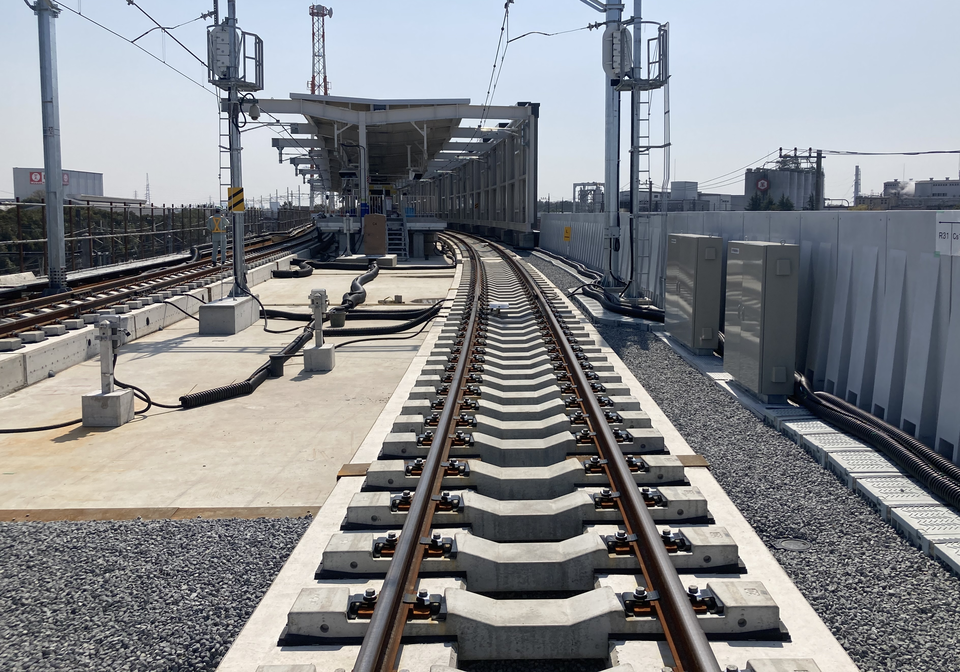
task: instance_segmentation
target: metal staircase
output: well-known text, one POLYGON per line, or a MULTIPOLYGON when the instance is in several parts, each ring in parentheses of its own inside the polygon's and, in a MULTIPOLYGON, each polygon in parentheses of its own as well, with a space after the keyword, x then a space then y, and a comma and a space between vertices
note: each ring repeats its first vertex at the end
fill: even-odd
POLYGON ((386 226, 387 238, 387 254, 397 254, 398 260, 405 261, 409 259, 408 242, 408 232, 406 224, 404 220, 400 218, 388 218, 386 226))

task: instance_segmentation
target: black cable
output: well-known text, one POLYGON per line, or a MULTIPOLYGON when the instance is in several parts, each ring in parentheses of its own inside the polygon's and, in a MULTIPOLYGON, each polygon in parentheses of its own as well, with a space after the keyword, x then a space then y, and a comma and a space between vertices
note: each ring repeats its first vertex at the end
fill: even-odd
POLYGON ((378 327, 334 328, 324 330, 324 334, 331 337, 340 336, 376 336, 388 334, 402 333, 424 322, 434 318, 440 311, 442 307, 439 303, 432 308, 426 314, 398 325, 378 327))
MULTIPOLYGON (((127 0, 128 5, 134 6, 159 28, 163 32, 168 35, 180 46, 198 61, 205 68, 210 67, 203 60, 187 47, 171 33, 169 29, 163 26, 144 10, 133 0, 127 0)), ((149 31, 131 41, 132 43, 139 39, 153 30, 149 31)), ((202 16, 179 25, 181 26, 204 17, 202 16)))
POLYGON ((234 285, 241 291, 245 293, 256 301, 260 308, 260 315, 264 323, 263 329, 266 333, 277 334, 281 334, 290 333, 302 328, 298 326, 289 329, 279 330, 275 330, 269 329, 268 324, 267 310, 258 297, 253 294, 247 289, 238 285, 234 285))
POLYGON ((960 507, 960 481, 945 474, 920 456, 912 452, 894 436, 888 433, 875 421, 865 422, 839 406, 833 405, 813 391, 802 374, 796 373, 797 392, 796 399, 816 416, 874 446, 892 460, 901 468, 919 481, 936 495, 954 507, 960 507))
POLYGON ((386 337, 380 338, 366 338, 343 342, 335 345, 333 349, 338 349, 345 346, 363 342, 373 341, 394 340, 407 340, 415 337, 425 330, 432 320, 436 319, 437 315, 433 315, 427 319, 418 331, 407 336, 390 338, 386 337))
MULTIPOLYGON (((414 319, 428 313, 438 305, 451 301, 453 299, 444 299, 424 308, 411 310, 403 309, 369 309, 349 311, 346 315, 346 321, 383 320, 387 321, 394 320, 403 320, 414 319)), ((267 316, 272 319, 282 319, 294 321, 307 322, 313 320, 313 313, 302 313, 272 309, 267 309, 267 316)), ((327 322, 329 318, 325 316, 323 322, 327 322)))
MULTIPOLYGON (((138 414, 144 414, 153 406, 170 409, 179 409, 182 405, 170 405, 154 402, 148 393, 139 387, 119 381, 114 374, 114 384, 118 387, 125 389, 130 389, 134 391, 134 396, 147 403, 147 407, 140 411, 134 411, 138 414)), ((118 352, 114 350, 112 366, 115 372, 118 359, 118 352)))
POLYGON ((171 301, 169 300, 163 300, 162 303, 172 306, 178 310, 183 313, 188 317, 197 321, 199 321, 199 318, 188 312, 171 301))
POLYGON ((23 428, 16 428, 0 429, 0 434, 6 434, 23 433, 43 431, 61 428, 81 423, 83 418, 78 418, 78 419, 56 424, 46 426, 23 428))

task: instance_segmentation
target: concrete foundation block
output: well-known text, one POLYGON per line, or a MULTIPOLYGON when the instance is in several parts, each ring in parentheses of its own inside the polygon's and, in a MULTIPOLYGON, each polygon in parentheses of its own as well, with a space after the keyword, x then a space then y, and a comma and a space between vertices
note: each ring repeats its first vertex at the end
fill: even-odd
POLYGON ((45 335, 49 337, 54 336, 58 336, 63 335, 66 331, 66 327, 61 324, 56 324, 52 325, 46 325, 41 327, 41 329, 45 335))
POLYGON ((520 249, 534 249, 535 245, 535 237, 533 233, 518 233, 516 237, 516 246, 520 249))
POLYGON ((87 314, 82 314, 81 318, 85 324, 95 324, 100 314, 93 313, 89 313, 87 314))
POLYGON ((367 261, 376 261, 379 267, 396 267, 398 264, 397 254, 389 254, 387 255, 371 255, 367 256, 367 261))
POLYGON ((19 354, 4 354, 0 356, 0 396, 8 394, 26 385, 26 381, 24 357, 19 354))
POLYGON ((37 343, 46 340, 46 334, 40 330, 35 331, 20 332, 17 337, 24 343, 37 343))
POLYGON ((309 348, 304 350, 304 367, 306 371, 313 372, 327 372, 333 370, 335 366, 335 350, 333 344, 325 344, 322 346, 309 348))
POLYGON ((82 409, 83 427, 118 427, 132 420, 134 416, 134 394, 132 390, 125 389, 106 394, 96 392, 83 395, 82 400, 82 409))
POLYGON ((84 327, 85 323, 83 319, 67 319, 63 321, 63 326, 68 330, 74 330, 79 329, 84 327))
POLYGON ((232 335, 240 332, 254 324, 259 317, 259 308, 257 302, 251 297, 236 298, 232 297, 202 305, 199 310, 200 325, 199 334, 204 335, 232 335))
POLYGON ((0 352, 7 352, 19 349, 23 347, 23 342, 19 338, 12 337, 0 339, 0 352))
POLYGON ((111 307, 116 314, 122 314, 130 312, 130 307, 126 304, 117 304, 111 307))

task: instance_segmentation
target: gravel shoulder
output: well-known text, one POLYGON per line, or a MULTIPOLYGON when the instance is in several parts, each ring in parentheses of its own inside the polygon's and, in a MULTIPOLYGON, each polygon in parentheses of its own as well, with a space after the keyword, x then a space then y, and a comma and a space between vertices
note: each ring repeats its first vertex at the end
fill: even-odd
POLYGON ((161 670, 169 672, 214 670, 308 526, 312 519, 291 519, 12 523, 0 523, 0 667, 4 671, 161 670))
MULTIPOLYGON (((864 672, 895 670, 899 672, 955 672, 960 669, 960 581, 912 546, 831 474, 824 470, 799 446, 760 421, 723 390, 687 364, 655 335, 622 327, 597 326, 599 332, 632 371, 691 447, 710 461, 713 474, 848 653, 864 672), (774 540, 795 537, 812 543, 811 551, 795 552, 773 548, 774 540)), ((524 257, 560 289, 571 289, 580 283, 574 276, 531 254, 524 257)))

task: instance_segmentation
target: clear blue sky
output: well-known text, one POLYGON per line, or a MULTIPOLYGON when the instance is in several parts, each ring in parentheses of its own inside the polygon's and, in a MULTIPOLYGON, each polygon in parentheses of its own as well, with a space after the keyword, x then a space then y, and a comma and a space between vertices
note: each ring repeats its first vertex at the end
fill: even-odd
MULTIPOLYGON (((644 2, 644 18, 671 22, 674 179, 705 181, 747 165, 781 146, 870 151, 960 149, 956 27, 960 24, 960 1, 922 0, 910 3, 881 0, 809 0, 803 3, 689 0, 644 2)), ((141 195, 149 172, 153 202, 197 202, 217 194, 218 141, 216 98, 122 40, 66 10, 57 21, 64 168, 102 172, 107 195, 141 195)), ((503 0, 330 0, 335 16, 327 22, 328 69, 334 95, 364 97, 464 97, 483 102, 503 15, 503 0)), ((530 36, 510 44, 494 102, 508 104, 530 99, 541 103, 540 194, 568 197, 575 181, 602 181, 603 93, 599 32, 583 31, 554 37, 530 36)), ((21 0, 1 0, 0 39, 5 86, 0 131, 0 196, 12 196, 12 166, 42 166, 42 147, 36 18, 21 0)), ((310 72, 310 2, 238 0, 239 26, 264 38, 266 87, 261 97, 282 97, 306 90, 310 72)), ((957 176, 959 157, 828 158, 826 196, 851 198, 855 163, 862 165, 864 192, 881 189, 884 179, 957 176)), ((576 0, 517 0, 510 10, 510 33, 567 31, 601 19, 602 15, 576 0)), ((279 165, 267 129, 244 134, 245 193, 254 196, 297 187, 291 165, 279 165)), ((63 3, 131 39, 152 27, 147 18, 123 0, 67 0, 63 3)), ((213 8, 209 0, 140 0, 140 5, 165 25, 177 25, 213 8)), ((205 69, 158 30, 141 40, 142 46, 204 84, 205 69)), ((204 20, 176 29, 177 37, 205 60, 204 20)), ((742 194, 742 178, 721 191, 742 194)), ((621 184, 627 183, 625 143, 621 184)))

